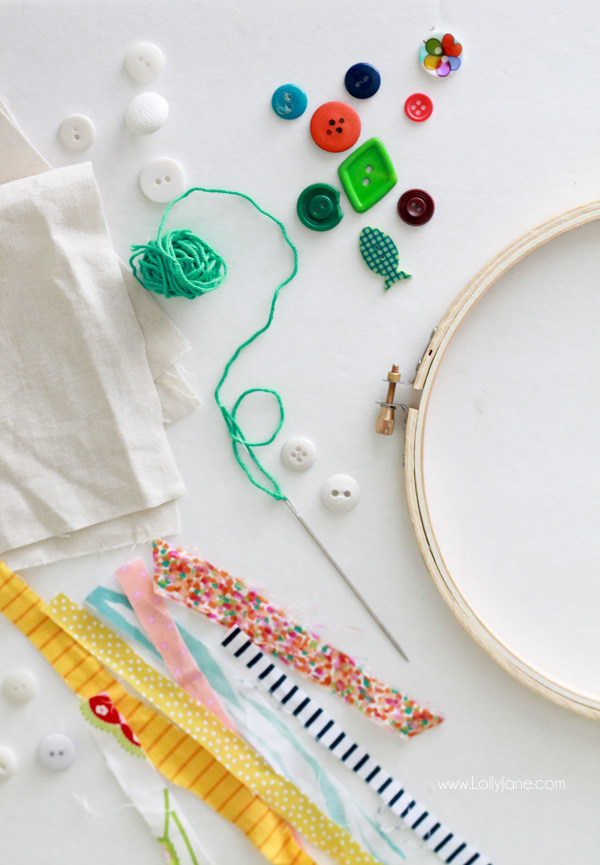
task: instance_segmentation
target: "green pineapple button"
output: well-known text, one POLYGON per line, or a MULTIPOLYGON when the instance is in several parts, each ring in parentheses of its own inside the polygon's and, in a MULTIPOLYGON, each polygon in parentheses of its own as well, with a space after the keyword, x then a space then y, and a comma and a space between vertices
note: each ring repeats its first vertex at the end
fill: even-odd
POLYGON ((390 159, 384 146, 380 139, 372 137, 351 154, 338 168, 339 175, 347 195, 355 211, 363 213, 375 204, 391 190, 397 181, 396 174, 390 159))

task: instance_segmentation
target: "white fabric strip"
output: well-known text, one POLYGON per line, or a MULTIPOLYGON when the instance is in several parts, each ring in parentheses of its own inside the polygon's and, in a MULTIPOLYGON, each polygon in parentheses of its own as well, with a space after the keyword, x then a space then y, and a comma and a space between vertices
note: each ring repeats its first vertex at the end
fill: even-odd
POLYGON ((177 861, 181 865, 212 865, 194 831, 171 791, 145 756, 133 756, 123 749, 109 730, 102 730, 90 725, 90 732, 104 756, 108 767, 125 794, 136 808, 148 826, 153 836, 168 852, 168 861, 177 861), (173 850, 178 858, 173 860, 170 855, 173 850))
POLYGON ((221 645, 242 663, 252 675, 257 685, 279 702, 285 711, 295 717, 309 734, 370 786, 395 815, 399 817, 445 862, 454 865, 491 865, 489 860, 429 814, 428 810, 405 791, 404 786, 379 765, 364 748, 352 740, 325 710, 292 681, 273 660, 272 656, 267 656, 251 641, 245 633, 236 626, 229 630, 221 645))

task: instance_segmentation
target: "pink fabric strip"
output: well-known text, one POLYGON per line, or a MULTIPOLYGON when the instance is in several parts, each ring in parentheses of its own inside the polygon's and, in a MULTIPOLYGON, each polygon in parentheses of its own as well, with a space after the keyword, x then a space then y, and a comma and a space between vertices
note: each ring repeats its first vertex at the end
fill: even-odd
POLYGON ((190 654, 163 599, 154 592, 153 581, 149 576, 142 560, 136 559, 117 570, 116 574, 123 589, 149 638, 156 647, 177 684, 207 709, 229 729, 235 733, 234 726, 190 654))

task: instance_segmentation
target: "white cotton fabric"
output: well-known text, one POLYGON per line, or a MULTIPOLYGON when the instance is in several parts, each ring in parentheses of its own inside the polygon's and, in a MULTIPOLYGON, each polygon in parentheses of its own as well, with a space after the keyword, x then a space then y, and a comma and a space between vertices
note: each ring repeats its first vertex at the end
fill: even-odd
POLYGON ((194 830, 185 815, 181 810, 180 805, 162 777, 145 756, 132 755, 123 749, 109 730, 102 730, 90 724, 90 731, 116 781, 143 818, 155 839, 163 838, 165 834, 165 788, 168 792, 169 815, 168 826, 168 838, 176 853, 178 865, 212 865, 194 830), (181 832, 179 826, 184 829, 185 839, 181 832), (177 814, 177 820, 173 819, 173 813, 177 814))
POLYGON ((161 533, 170 534, 180 530, 176 500, 184 491, 163 427, 186 414, 199 403, 179 372, 177 362, 190 344, 126 268, 112 248, 93 171, 89 162, 52 170, 24 138, 4 104, 0 103, 0 556, 12 570, 140 542, 161 533))

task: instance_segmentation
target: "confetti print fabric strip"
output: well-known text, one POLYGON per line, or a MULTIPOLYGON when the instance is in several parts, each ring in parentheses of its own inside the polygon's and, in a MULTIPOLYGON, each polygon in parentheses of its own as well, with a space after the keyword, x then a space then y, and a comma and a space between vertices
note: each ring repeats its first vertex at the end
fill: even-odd
POLYGON ((237 826, 273 865, 315 865, 314 860, 299 847, 287 822, 272 810, 241 781, 220 764, 210 752, 166 718, 137 698, 127 693, 106 668, 59 624, 49 617, 46 605, 20 578, 0 562, 0 611, 28 637, 75 693, 84 700, 105 692, 141 743, 145 753, 154 766, 170 781, 194 793, 222 816, 237 826))
POLYGON ((176 682, 191 696, 204 706, 230 730, 235 733, 232 723, 201 672, 193 660, 164 601, 154 593, 152 582, 141 559, 136 559, 117 571, 117 576, 143 627, 165 663, 176 682))
POLYGON ((443 718, 416 704, 413 700, 381 682, 359 667, 351 657, 328 644, 289 617, 287 613, 247 586, 242 581, 179 548, 173 548, 166 541, 153 541, 154 578, 157 591, 164 596, 177 601, 228 628, 237 625, 261 649, 272 654, 313 681, 328 688, 339 697, 362 711, 371 719, 398 731, 401 735, 411 737, 441 722, 443 718))
POLYGON ((198 743, 223 767, 279 814, 282 821, 286 820, 299 832, 344 865, 375 863, 375 859, 363 850, 345 829, 338 826, 326 817, 295 786, 278 775, 251 747, 221 724, 205 709, 179 688, 143 661, 132 649, 96 618, 80 608, 64 596, 58 595, 47 608, 50 617, 103 663, 112 668, 146 700, 198 743))
POLYGON ((211 865, 202 848, 199 841, 175 799, 169 792, 159 774, 145 757, 139 741, 129 729, 123 717, 114 706, 107 693, 80 702, 82 713, 92 724, 91 733, 109 768, 120 787, 140 813, 153 836, 164 849, 168 857, 168 861, 177 865, 211 865), (131 745, 124 750, 123 740, 131 745), (122 729, 125 735, 121 737, 118 731, 122 729))
MULTIPOLYGON (((294 784, 329 817, 343 827, 377 859, 386 865, 401 865, 407 859, 391 833, 385 833, 379 824, 376 801, 363 808, 349 792, 346 787, 307 744, 299 727, 289 721, 255 685, 240 679, 238 662, 229 656, 226 650, 216 651, 194 637, 179 624, 178 629, 192 657, 205 674, 210 685, 220 697, 226 710, 240 733, 277 771, 294 784)), ((159 652, 146 638, 126 596, 100 585, 86 599, 86 604, 114 628, 145 647, 156 658, 160 658, 159 652)))
POLYGON ((272 660, 256 647, 238 627, 234 627, 221 644, 250 671, 257 684, 281 704, 285 711, 294 716, 310 735, 375 790, 384 803, 425 841, 428 848, 434 850, 444 862, 460 865, 490 865, 489 861, 445 826, 407 792, 403 785, 382 768, 363 747, 354 742, 331 717, 313 700, 292 682, 272 660))

